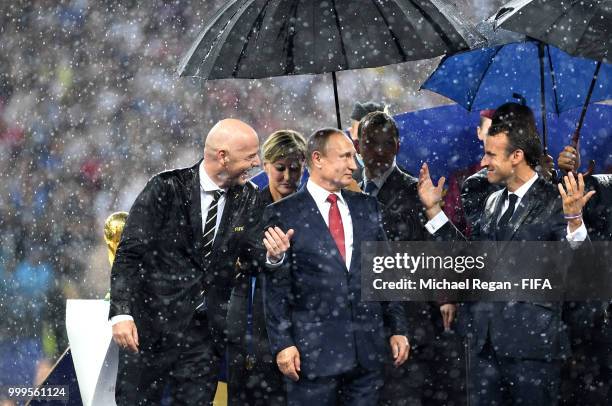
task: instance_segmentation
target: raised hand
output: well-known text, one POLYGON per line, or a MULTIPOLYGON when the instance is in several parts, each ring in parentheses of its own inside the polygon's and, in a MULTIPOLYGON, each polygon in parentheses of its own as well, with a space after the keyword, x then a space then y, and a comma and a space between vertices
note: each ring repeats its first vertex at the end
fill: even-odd
POLYGON ((426 212, 428 219, 435 217, 441 210, 441 205, 443 188, 445 181, 445 177, 441 177, 435 186, 430 175, 427 163, 424 163, 420 169, 418 185, 418 194, 421 201, 426 210, 426 212))
POLYGON ((573 173, 569 171, 568 175, 563 177, 563 182, 564 186, 559 182, 558 187, 559 191, 562 198, 564 215, 570 227, 570 231, 574 231, 582 225, 582 211, 584 207, 590 199, 595 193, 595 191, 591 191, 585 194, 584 178, 582 174, 578 174, 578 178, 577 182, 573 173))

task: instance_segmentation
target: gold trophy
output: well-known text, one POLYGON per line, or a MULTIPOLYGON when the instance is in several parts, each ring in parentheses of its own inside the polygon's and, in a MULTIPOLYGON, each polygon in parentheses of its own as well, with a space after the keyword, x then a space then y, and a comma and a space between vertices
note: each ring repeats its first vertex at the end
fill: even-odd
MULTIPOLYGON (((127 219, 128 213, 123 211, 113 213, 106 218, 104 225, 104 237, 108 250, 108 255, 109 261, 112 266, 125 224, 127 219)), ((106 294, 105 300, 110 300, 110 292, 106 294)))

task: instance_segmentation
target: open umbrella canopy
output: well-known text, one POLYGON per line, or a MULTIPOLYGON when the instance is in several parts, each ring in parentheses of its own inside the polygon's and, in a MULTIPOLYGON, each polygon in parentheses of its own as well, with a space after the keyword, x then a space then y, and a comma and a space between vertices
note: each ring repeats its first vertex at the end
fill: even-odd
POLYGON ((299 74, 314 74, 388 65, 408 61, 435 57, 447 53, 454 53, 477 45, 482 39, 473 27, 465 21, 451 4, 444 0, 234 0, 228 2, 203 29, 180 64, 178 71, 181 76, 196 76, 207 80, 229 78, 260 78, 299 74))
MULTIPOLYGON (((544 92, 546 109, 558 113, 583 106, 597 65, 595 61, 571 56, 555 47, 534 41, 525 41, 477 49, 445 58, 421 87, 430 90, 452 99, 470 111, 496 107, 508 101, 517 101, 516 95, 524 97, 528 106, 538 109, 541 101, 540 49, 542 45, 544 54, 544 92)), ((612 64, 602 64, 591 98, 591 102, 612 98, 612 64)))
POLYGON ((496 26, 512 31, 522 33, 546 43, 554 45, 570 54, 607 62, 612 62, 612 0, 579 0, 561 1, 539 0, 514 0, 504 5, 496 15, 496 26))
MULTIPOLYGON (((423 162, 427 162, 433 177, 449 176, 455 172, 463 170, 479 163, 483 153, 482 142, 477 139, 476 128, 479 124, 479 112, 467 112, 463 107, 453 104, 394 115, 400 134, 400 148, 397 158, 397 164, 416 176, 423 162)), ((581 155, 593 158, 597 161, 596 173, 612 173, 612 150, 609 146, 612 138, 612 106, 603 104, 595 104, 587 113, 583 130, 583 138, 580 145, 581 155)), ((573 132, 579 111, 573 110, 557 115, 549 112, 547 119, 551 136, 549 153, 556 157, 567 144, 567 136, 573 132)), ((268 182, 265 173, 261 172, 251 180, 263 188, 268 182)), ((586 169, 587 162, 583 162, 582 169, 586 169)))

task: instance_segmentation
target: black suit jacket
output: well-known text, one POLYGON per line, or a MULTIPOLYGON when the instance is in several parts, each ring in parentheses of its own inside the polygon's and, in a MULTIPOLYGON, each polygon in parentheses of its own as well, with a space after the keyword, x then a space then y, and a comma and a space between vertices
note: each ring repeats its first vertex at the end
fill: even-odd
MULTIPOLYGON (((247 333, 247 314, 249 303, 251 299, 251 277, 257 277, 256 281, 255 290, 253 298, 252 339, 252 350, 255 354, 258 360, 267 356, 270 352, 266 329, 263 305, 263 267, 258 265, 241 261, 241 268, 234 281, 229 304, 227 319, 228 341, 233 344, 241 346, 243 350, 247 351, 245 337, 247 333)), ((264 208, 273 202, 268 185, 260 191, 261 204, 264 208)), ((261 215, 263 215, 263 209, 261 215)))
POLYGON ((503 188, 499 185, 490 183, 487 178, 487 169, 484 168, 468 177, 463 183, 461 189, 461 201, 466 221, 469 226, 473 229, 476 223, 480 218, 485 206, 488 197, 494 192, 503 188))
POLYGON ((203 237, 198 164, 191 167, 163 172, 152 177, 133 204, 126 223, 111 272, 111 301, 109 318, 121 314, 127 314, 133 317, 141 335, 141 342, 158 339, 163 334, 165 343, 171 343, 189 324, 201 299, 200 292, 206 291, 208 319, 214 332, 220 334, 224 328, 227 303, 236 260, 239 256, 256 260, 260 259, 261 251, 257 250, 259 216, 252 213, 262 212, 257 187, 251 183, 231 187, 228 191, 219 229, 213 244, 212 256, 205 260, 202 255, 203 237))
MULTIPOLYGON (((498 355, 516 358, 541 359, 559 359, 569 355, 569 340, 563 320, 563 304, 559 302, 474 302, 464 304, 459 315, 462 330, 470 339, 471 349, 477 352, 481 350, 489 336, 492 344, 498 355)), ((563 216, 561 199, 557 187, 539 177, 518 205, 502 241, 565 241, 567 225, 563 216)), ((475 224, 471 239, 477 241, 495 241, 497 223, 503 204, 504 189, 490 194, 480 218, 475 224)), ((463 237, 451 223, 447 223, 434 235, 444 240, 463 239, 463 237)))
MULTIPOLYGON (((425 223, 424 210, 419 198, 417 189, 418 179, 395 167, 383 184, 376 197, 381 204, 381 209, 383 221, 383 227, 390 241, 423 241, 428 239, 428 234, 424 227, 425 223)), ((420 347, 432 342, 443 330, 443 326, 439 308, 440 304, 433 302, 416 302, 404 302, 404 308, 406 313, 410 344, 413 349, 418 351, 420 347)))
POLYGON ((418 196, 417 186, 418 180, 395 166, 376 196, 378 200, 382 205, 381 209, 383 218, 383 225, 389 241, 421 241, 426 239, 426 232, 424 228, 425 223, 423 213, 423 207, 418 196))
POLYGON ((406 322, 400 303, 385 303, 361 300, 361 243, 365 241, 385 241, 386 237, 382 228, 377 200, 362 193, 342 191, 350 210, 353 229, 353 247, 351 264, 349 271, 312 197, 305 187, 296 193, 265 208, 265 224, 280 226, 282 230, 294 229, 295 233, 282 266, 266 271, 264 299, 267 327, 273 354, 295 345, 301 353, 301 372, 307 376, 323 377, 337 375, 351 370, 358 365, 369 370, 382 368, 383 362, 390 357, 388 337, 394 334, 406 335, 406 322))

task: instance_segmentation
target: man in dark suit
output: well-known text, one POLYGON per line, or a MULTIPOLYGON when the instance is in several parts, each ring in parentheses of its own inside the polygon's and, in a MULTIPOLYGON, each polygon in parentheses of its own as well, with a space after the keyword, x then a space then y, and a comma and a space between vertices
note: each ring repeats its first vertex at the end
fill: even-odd
MULTIPOLYGON (((423 207, 419 199, 417 188, 418 180, 400 169, 396 163, 396 156, 399 151, 399 131, 393 118, 384 112, 373 112, 366 115, 359 125, 359 149, 365 165, 361 187, 366 193, 377 198, 381 205, 384 229, 390 241, 422 241, 427 239, 426 234, 423 207)), ((416 301, 403 303, 407 318, 411 348, 411 360, 399 368, 393 368, 387 365, 385 369, 385 385, 381 397, 384 404, 435 404, 434 398, 439 398, 443 403, 447 396, 452 396, 452 389, 445 386, 452 380, 436 372, 448 370, 449 363, 444 361, 445 348, 452 344, 446 339, 443 344, 440 337, 445 329, 449 330, 455 311, 455 305, 416 301)))
MULTIPOLYGON (((494 114, 491 127, 485 141, 485 154, 481 162, 487 169, 488 182, 504 184, 504 188, 489 197, 484 210, 473 231, 472 239, 484 241, 553 241, 566 240, 575 245, 587 238, 587 232, 581 217, 582 209, 594 192, 585 193, 582 175, 577 180, 572 176, 564 178, 565 188, 559 183, 558 188, 539 177, 535 170, 542 152, 533 114, 528 107, 513 103, 507 103, 498 108, 494 114)), ((459 318, 463 320, 469 342, 468 383, 471 405, 522 404, 552 405, 557 403, 561 360, 568 355, 569 344, 562 319, 562 303, 536 302, 475 302, 460 309, 459 318), (542 320, 550 321, 543 325, 542 320)), ((419 177, 419 193, 429 220, 426 227, 433 235, 443 240, 450 240, 461 237, 446 218, 439 205, 444 179, 433 185, 425 163, 419 177)))
MULTIPOLYGON (((566 304, 572 310, 571 317, 567 319, 572 349, 572 356, 564 366, 562 376, 562 389, 563 405, 608 405, 612 398, 612 320, 610 316, 612 306, 610 301, 577 301, 566 304)), ((585 177, 585 187, 589 190, 595 190, 596 194, 584 210, 584 219, 591 241, 612 241, 612 175, 601 174, 585 177)), ((581 161, 579 150, 568 144, 560 153, 557 161, 559 169, 567 172, 579 170, 581 161)))
POLYGON ((308 142, 307 159, 310 175, 307 185, 298 192, 266 208, 263 223, 275 226, 267 229, 264 242, 268 252, 268 262, 276 264, 265 277, 265 310, 271 346, 281 372, 289 379, 287 389, 289 404, 334 405, 338 403, 350 405, 375 405, 382 385, 382 371, 384 360, 391 355, 386 343, 390 345, 396 367, 407 359, 409 348, 403 311, 399 303, 361 302, 361 242, 386 240, 376 199, 363 194, 343 190, 353 179, 355 149, 349 139, 338 129, 323 129, 315 132, 308 142))
POLYGON ((219 122, 211 129, 205 140, 204 159, 192 167, 163 172, 151 178, 132 206, 111 272, 111 300, 110 315, 114 339, 120 348, 119 367, 116 389, 117 405, 156 405, 160 403, 164 387, 169 383, 174 405, 209 404, 214 396, 223 348, 226 308, 237 257, 256 259, 257 217, 252 214, 262 210, 256 188, 248 179, 250 171, 261 163, 258 156, 259 140, 254 130, 239 120, 227 119, 219 122))

